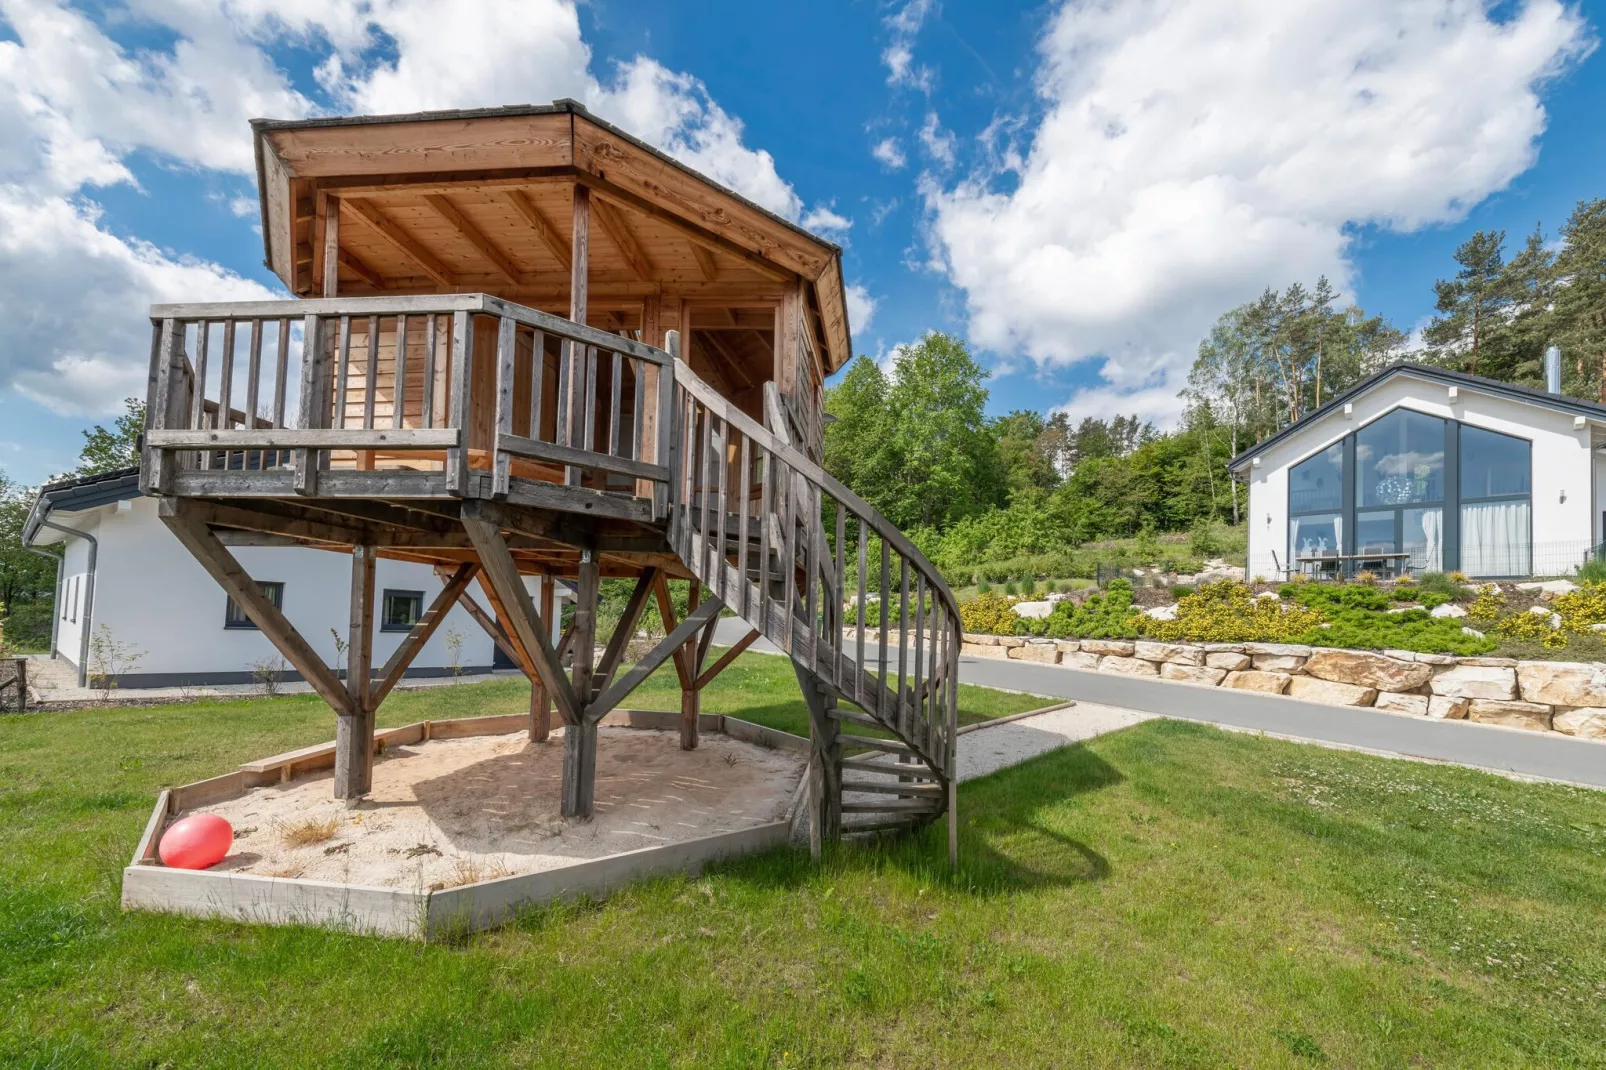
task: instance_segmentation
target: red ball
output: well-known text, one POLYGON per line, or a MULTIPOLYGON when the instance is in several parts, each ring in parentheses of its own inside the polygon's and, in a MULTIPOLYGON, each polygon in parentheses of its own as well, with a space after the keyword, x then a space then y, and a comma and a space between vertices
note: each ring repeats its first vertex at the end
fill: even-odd
POLYGON ((163 864, 169 867, 198 870, 211 867, 223 859, 232 845, 233 831, 229 822, 220 816, 209 814, 197 814, 179 820, 169 827, 160 840, 158 853, 163 864))

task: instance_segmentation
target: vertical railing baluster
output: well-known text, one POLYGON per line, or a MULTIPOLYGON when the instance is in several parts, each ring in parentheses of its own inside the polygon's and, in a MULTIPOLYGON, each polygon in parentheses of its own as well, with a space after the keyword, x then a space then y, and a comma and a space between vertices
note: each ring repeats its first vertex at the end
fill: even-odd
MULTIPOLYGON (((196 358, 194 364, 194 375, 195 387, 192 398, 190 424, 193 429, 205 429, 207 417, 205 410, 206 380, 209 350, 210 326, 206 320, 199 320, 197 324, 197 333, 196 358)), ((213 460, 213 451, 207 450, 200 455, 199 462, 201 469, 211 469, 213 460)))
POLYGON ((833 664, 833 673, 837 675, 840 686, 843 637, 843 604, 846 598, 844 562, 846 533, 844 503, 839 500, 833 500, 836 519, 836 536, 833 602, 831 617, 833 664))
POLYGON ((620 456, 620 434, 622 419, 622 404, 623 366, 622 357, 619 352, 613 352, 610 371, 611 375, 608 438, 608 455, 616 457, 620 456))
MULTIPOLYGON (((322 319, 316 314, 305 316, 303 330, 303 350, 300 386, 298 425, 302 430, 318 428, 327 422, 328 414, 325 401, 328 378, 322 366, 325 362, 322 319)), ((316 494, 320 451, 300 449, 293 453, 293 488, 298 495, 316 494)))
POLYGON ((346 415, 350 359, 350 317, 342 315, 339 321, 338 350, 337 354, 335 407, 333 423, 334 427, 343 429, 346 425, 346 415))
POLYGON ((532 333, 532 374, 529 413, 529 437, 533 440, 541 440, 541 425, 545 364, 544 332, 535 329, 532 333))
MULTIPOLYGON (((672 433, 675 388, 675 363, 680 351, 680 336, 678 331, 668 333, 666 340, 667 361, 658 368, 657 380, 658 392, 657 443, 654 457, 658 464, 668 464, 673 472, 675 464, 671 463, 672 433)), ((655 511, 666 506, 662 495, 655 488, 654 497, 655 511)))
MULTIPOLYGON (((220 383, 217 428, 228 431, 232 426, 231 412, 232 404, 232 387, 235 332, 236 322, 231 319, 224 322, 220 363, 220 383)), ((228 468, 228 457, 225 453, 224 468, 228 468)))
POLYGON ((516 323, 512 317, 504 315, 500 319, 498 330, 495 427, 497 440, 493 444, 493 495, 504 498, 509 493, 511 455, 503 451, 501 436, 512 434, 516 345, 516 323))
POLYGON ((451 376, 448 406, 451 427, 457 431, 457 445, 447 450, 447 483, 449 492, 460 495, 466 492, 469 475, 470 441, 470 393, 471 389, 474 324, 474 315, 466 311, 454 312, 451 351, 451 376))
POLYGON ((279 328, 277 344, 272 416, 274 428, 284 428, 286 400, 291 322, 288 318, 280 318, 278 322, 279 328))
MULTIPOLYGON (((572 446, 571 422, 574 406, 572 392, 574 356, 577 344, 565 339, 560 342, 558 369, 555 432, 554 441, 557 445, 572 446)), ((568 469, 565 467, 565 482, 568 482, 568 469)))
POLYGON ((729 601, 727 570, 727 527, 728 523, 730 451, 729 447, 730 423, 720 418, 715 457, 717 478, 715 559, 713 564, 717 570, 717 592, 722 601, 729 601))
POLYGON ((856 517, 858 544, 857 565, 856 642, 854 688, 854 697, 863 707, 864 701, 863 687, 866 670, 864 662, 865 650, 865 624, 867 588, 867 525, 863 517, 856 517))
MULTIPOLYGON (((878 712, 886 717, 885 702, 887 691, 889 613, 891 589, 890 546, 883 538, 881 549, 881 558, 879 584, 879 645, 877 677, 881 686, 878 690, 878 712)), ((896 704, 891 714, 896 715, 896 704)))
POLYGON ((399 430, 405 428, 405 416, 407 385, 407 315, 398 313, 393 355, 392 428, 399 430))
POLYGON ((927 711, 926 724, 929 739, 928 748, 935 751, 942 737, 939 697, 939 638, 945 625, 946 613, 936 595, 936 589, 931 588, 932 612, 930 634, 927 641, 929 662, 927 711))
POLYGON ((817 672, 819 645, 819 597, 820 577, 819 543, 823 530, 817 502, 812 500, 811 487, 800 478, 804 500, 801 506, 805 511, 801 519, 804 532, 804 574, 807 585, 805 601, 807 630, 805 638, 808 653, 806 664, 810 672, 817 672))
POLYGON ((909 574, 908 559, 900 554, 900 570, 898 670, 896 721, 900 731, 907 730, 907 715, 908 705, 906 695, 907 665, 907 642, 909 587, 909 574))
MULTIPOLYGON (((250 326, 249 338, 247 394, 245 408, 245 426, 248 430, 257 428, 258 417, 257 412, 260 388, 261 354, 263 321, 253 317, 250 326)), ((259 450, 254 452, 258 471, 264 467, 264 453, 259 450)), ((242 468, 249 469, 251 453, 242 454, 242 468)))
POLYGON ((421 393, 421 427, 429 429, 434 427, 435 419, 437 384, 437 314, 431 313, 426 316, 425 329, 424 380, 421 393))
POLYGON ((750 585, 748 580, 751 495, 751 438, 743 432, 741 439, 739 467, 736 486, 739 495, 738 530, 738 544, 736 570, 738 581, 738 610, 743 619, 751 619, 750 585))
POLYGON ((925 678, 925 662, 922 631, 925 626, 925 571, 916 570, 914 586, 914 725, 909 726, 918 738, 920 726, 925 720, 925 695, 920 685, 925 678))
MULTIPOLYGON (((634 385, 629 458, 639 461, 646 460, 643 443, 645 408, 645 394, 647 382, 647 362, 639 358, 634 358, 629 362, 634 385)), ((665 457, 658 457, 655 462, 661 465, 666 463, 665 457)))
MULTIPOLYGON (((379 317, 375 315, 369 317, 368 325, 367 356, 364 375, 363 430, 375 430, 379 353, 379 317)), ((372 457, 371 451, 367 456, 372 457)))
POLYGON ((699 494, 699 525, 701 541, 697 559, 699 576, 707 578, 709 569, 709 558, 712 540, 713 508, 712 438, 713 412, 700 406, 701 412, 700 427, 698 433, 699 480, 697 489, 699 494))
POLYGON ((796 501, 792 486, 793 476, 790 466, 778 453, 772 453, 771 457, 779 461, 780 470, 776 475, 777 492, 782 497, 784 517, 781 530, 782 546, 782 557, 780 564, 783 571, 783 594, 782 607, 786 624, 783 651, 790 656, 794 650, 793 638, 797 617, 795 612, 796 582, 796 530, 795 515, 796 501))
POLYGON ((774 501, 771 476, 774 465, 773 453, 761 447, 758 462, 761 466, 760 481, 760 501, 758 513, 759 533, 758 584, 759 608, 761 631, 768 633, 772 600, 770 560, 771 550, 771 524, 774 501))
MULTIPOLYGON (((584 375, 584 385, 581 398, 582 409, 577 415, 577 423, 581 430, 580 449, 589 452, 594 451, 596 442, 596 422, 598 391, 598 376, 601 354, 592 347, 581 346, 584 375)), ((572 469, 573 475, 570 481, 574 486, 582 483, 582 475, 579 469, 572 469)))

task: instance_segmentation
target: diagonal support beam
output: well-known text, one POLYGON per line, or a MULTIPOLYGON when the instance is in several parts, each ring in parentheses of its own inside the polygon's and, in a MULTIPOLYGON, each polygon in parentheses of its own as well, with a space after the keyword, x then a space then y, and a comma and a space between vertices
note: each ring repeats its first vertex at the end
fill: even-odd
POLYGON ((658 573, 657 568, 649 567, 642 572, 596 669, 594 690, 598 693, 606 689, 618 667, 639 622, 658 573))
POLYGON ((472 562, 465 562, 458 566, 426 611, 413 626, 381 670, 379 683, 371 690, 368 701, 369 710, 377 710, 387 695, 403 677, 417 655, 443 622, 453 606, 464 593, 478 571, 478 565, 472 562))
POLYGON ((614 708, 699 631, 717 619, 725 604, 717 598, 710 598, 687 616, 676 629, 662 640, 628 672, 610 686, 597 700, 586 707, 585 716, 588 722, 595 723, 614 708))
MULTIPOLYGON (((504 654, 528 675, 528 668, 524 665, 522 655, 511 639, 492 616, 484 610, 466 590, 458 598, 459 603, 492 639, 496 646, 502 650, 504 654)), ((437 576, 444 582, 448 582, 453 574, 451 570, 439 565, 436 569, 437 576)))
POLYGON ((279 651, 326 702, 337 712, 347 712, 349 701, 345 686, 325 664, 279 609, 263 595, 261 589, 218 538, 205 525, 206 510, 195 503, 180 500, 162 503, 161 518, 173 533, 279 651))
POLYGON ((466 501, 463 506, 462 523, 477 551, 484 574, 509 612, 510 622, 519 643, 528 654, 538 675, 546 685, 564 724, 579 724, 583 711, 570 682, 562 673, 557 653, 541 625, 533 603, 498 527, 479 518, 474 502, 466 501))
POLYGON ((754 629, 731 647, 712 665, 702 671, 693 684, 695 690, 701 690, 760 637, 760 631, 754 629))
MULTIPOLYGON (((673 631, 678 626, 666 575, 660 573, 655 580, 654 590, 660 614, 666 633, 673 631)), ((675 666, 682 691, 693 690, 693 678, 683 653, 677 651, 674 660, 675 666)))

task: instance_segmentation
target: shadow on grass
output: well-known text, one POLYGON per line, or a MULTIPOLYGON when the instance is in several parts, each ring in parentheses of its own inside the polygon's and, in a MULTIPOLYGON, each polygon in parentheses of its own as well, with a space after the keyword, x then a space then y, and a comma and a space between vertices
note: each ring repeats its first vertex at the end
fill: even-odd
POLYGON ((943 818, 914 833, 831 846, 821 863, 814 862, 806 849, 794 846, 718 865, 721 875, 762 889, 791 888, 834 881, 850 874, 901 874, 916 881, 983 897, 1049 886, 1068 886, 1106 879, 1111 873, 1107 858, 1063 829, 1064 818, 1082 796, 1124 783, 1124 776, 1096 754, 1077 744, 1046 753, 1022 764, 963 785, 960 790, 959 868, 951 871, 947 864, 947 822, 943 818))

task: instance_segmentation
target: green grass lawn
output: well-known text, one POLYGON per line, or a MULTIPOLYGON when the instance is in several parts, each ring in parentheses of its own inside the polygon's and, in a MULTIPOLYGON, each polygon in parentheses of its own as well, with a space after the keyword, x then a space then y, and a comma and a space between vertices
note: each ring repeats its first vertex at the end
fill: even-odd
MULTIPOLYGON (((948 874, 941 826, 905 841, 842 847, 818 865, 791 847, 723 864, 700 879, 664 878, 636 885, 603 903, 541 909, 502 931, 437 945, 118 912, 118 879, 159 786, 219 772, 242 759, 329 737, 330 714, 308 698, 0 717, 0 1066, 280 1066, 1205 1066, 1606 1066, 1606 795, 1230 734, 1182 722, 1151 722, 971 783, 961 791, 961 870, 948 874)), ((750 656, 718 683, 704 705, 786 727, 801 717, 783 660, 750 656)), ((383 723, 521 709, 523 685, 501 682, 396 695, 380 714, 383 723)), ((1033 698, 966 691, 970 710, 1030 706, 1033 698)))

